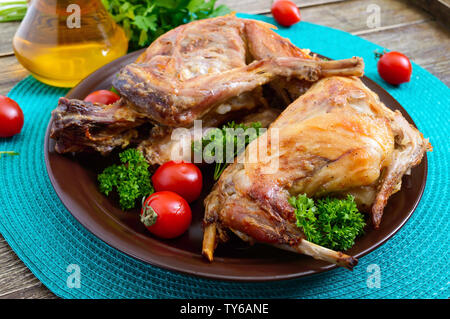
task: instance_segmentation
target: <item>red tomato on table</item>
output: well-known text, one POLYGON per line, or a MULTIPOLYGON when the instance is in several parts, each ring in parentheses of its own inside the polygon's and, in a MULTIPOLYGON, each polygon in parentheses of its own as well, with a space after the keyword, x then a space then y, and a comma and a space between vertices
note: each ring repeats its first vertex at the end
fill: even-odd
POLYGON ((192 216, 191 209, 185 199, 175 193, 168 191, 164 191, 160 192, 157 192, 149 196, 143 203, 141 214, 141 220, 150 232, 161 238, 169 239, 177 237, 184 233, 188 228, 191 222, 192 216))
POLYGON ((393 51, 392 52, 384 53, 379 60, 377 64, 378 72, 381 77, 387 82, 391 84, 396 85, 410 81, 410 79, 412 72, 412 66, 410 60, 403 54, 399 52, 393 51))
POLYGON ((291 1, 287 0, 277 0, 272 4, 271 11, 273 16, 276 21, 280 24, 284 26, 290 26, 300 21, 301 19, 301 15, 299 10, 296 4, 291 1))
POLYGON ((22 111, 18 104, 15 101, 8 97, 0 95, 0 137, 10 137, 19 133, 20 133, 24 123, 24 116, 22 111))
POLYGON ((152 182, 156 191, 171 191, 176 193, 182 197, 190 203, 195 200, 200 196, 202 189, 202 174, 199 168, 195 165, 191 163, 169 161, 160 166, 152 176, 152 182))
POLYGON ((98 103, 108 105, 113 103, 120 99, 120 96, 113 92, 108 90, 99 90, 91 93, 83 100, 87 102, 98 103))

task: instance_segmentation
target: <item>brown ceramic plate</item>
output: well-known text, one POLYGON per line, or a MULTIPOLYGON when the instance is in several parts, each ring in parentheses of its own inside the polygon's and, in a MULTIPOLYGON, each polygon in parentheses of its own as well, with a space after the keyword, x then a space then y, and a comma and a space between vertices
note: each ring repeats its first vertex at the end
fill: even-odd
MULTIPOLYGON (((96 176, 102 169, 111 164, 111 158, 83 154, 74 156, 57 154, 54 150, 54 141, 48 137, 52 125, 50 121, 47 130, 44 150, 47 170, 53 186, 64 205, 79 222, 96 236, 111 246, 133 257, 156 266, 193 275, 215 279, 242 281, 264 281, 294 278, 313 274, 336 268, 336 266, 301 255, 294 254, 263 245, 248 246, 236 239, 226 244, 217 246, 214 263, 207 263, 201 256, 202 236, 203 199, 212 185, 211 167, 203 169, 205 184, 203 196, 192 205, 193 217, 192 225, 186 233, 177 239, 163 240, 153 237, 139 221, 138 210, 125 212, 119 209, 116 198, 109 198, 100 193, 97 186, 96 176)), ((404 177, 402 190, 391 197, 385 209, 381 227, 376 231, 368 227, 364 236, 358 239, 354 247, 347 252, 358 259, 381 245, 395 234, 409 218, 417 206, 425 186, 427 171, 427 161, 426 156, 420 165, 412 170, 412 175, 404 177)), ((89 76, 67 94, 67 98, 77 98, 82 99, 92 91, 111 88, 112 78, 121 67, 135 60, 140 53, 139 51, 123 57, 105 66, 89 76)), ((396 100, 382 88, 370 79, 363 77, 364 83, 380 96, 381 100, 390 108, 400 110, 409 122, 413 123, 411 118, 396 100)))

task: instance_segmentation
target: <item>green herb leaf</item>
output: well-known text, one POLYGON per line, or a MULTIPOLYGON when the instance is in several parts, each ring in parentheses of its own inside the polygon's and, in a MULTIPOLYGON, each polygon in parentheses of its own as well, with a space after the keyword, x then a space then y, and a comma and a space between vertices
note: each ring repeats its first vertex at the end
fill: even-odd
POLYGON ((206 1, 204 0, 102 0, 102 2, 118 24, 122 26, 129 40, 129 49, 132 51, 147 46, 162 34, 180 25, 196 20, 227 14, 231 11, 226 6, 222 5, 215 8, 215 0, 206 1))
POLYGON ((120 162, 123 164, 109 166, 100 174, 98 176, 99 187, 101 192, 107 195, 115 189, 119 195, 121 208, 125 210, 135 207, 136 203, 136 199, 140 199, 145 196, 151 195, 154 191, 150 179, 149 166, 141 152, 135 149, 129 149, 119 154, 120 162))
POLYGON ((317 200, 315 204, 313 199, 309 198, 304 194, 294 196, 289 199, 289 203, 295 208, 295 213, 297 221, 296 225, 302 229, 307 240, 317 244, 331 249, 340 250, 347 250, 353 246, 357 236, 363 233, 363 229, 365 225, 364 217, 358 210, 353 196, 348 195, 346 199, 326 198, 317 200))
POLYGON ((218 180, 220 176, 229 163, 233 162, 234 158, 245 150, 246 146, 262 134, 264 130, 262 127, 260 122, 253 123, 248 126, 241 124, 237 124, 233 121, 226 124, 221 129, 215 128, 208 131, 201 140, 195 141, 192 144, 192 148, 196 157, 200 155, 203 160, 209 163, 214 162, 216 163, 214 173, 214 180, 218 180), (232 151, 227 153, 227 149, 232 151))
POLYGON ((0 1, 0 22, 21 21, 24 17, 27 11, 27 1, 25 0, 4 0, 0 1))

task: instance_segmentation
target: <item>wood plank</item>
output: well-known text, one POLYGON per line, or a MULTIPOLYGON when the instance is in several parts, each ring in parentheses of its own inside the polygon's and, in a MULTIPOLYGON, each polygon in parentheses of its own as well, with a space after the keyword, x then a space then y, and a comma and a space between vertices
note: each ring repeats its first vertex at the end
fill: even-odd
POLYGON ((20 81, 30 73, 20 65, 14 55, 10 56, 0 58, 0 94, 5 95, 12 89, 12 87, 20 81))
POLYGON ((429 21, 434 21, 432 20, 416 20, 418 21, 404 23, 394 24, 396 25, 383 26, 372 29, 363 30, 354 32, 350 32, 354 35, 358 35, 359 36, 367 34, 369 34, 382 31, 397 29, 416 24, 418 24, 429 21))
POLYGON ((1 23, 0 34, 0 55, 11 54, 13 54, 12 44, 12 40, 15 33, 20 23, 18 22, 4 22, 6 23, 1 23))
MULTIPOLYGON (((233 11, 249 13, 256 14, 265 14, 270 13, 270 10, 273 0, 218 0, 217 3, 218 5, 225 4, 233 11)), ((313 7, 315 6, 326 5, 331 3, 347 1, 345 0, 291 0, 300 8, 313 7)))
POLYGON ((40 285, 32 288, 20 289, 0 296, 1 299, 57 299, 59 298, 44 286, 42 284, 40 285))
POLYGON ((0 94, 5 95, 9 92, 10 89, 27 75, 29 74, 18 62, 14 55, 12 47, 12 40, 15 33, 21 22, 7 22, 5 23, 1 23, 0 32, 0 94))
POLYGON ((450 0, 412 0, 411 2, 417 6, 418 6, 424 10, 429 13, 439 21, 448 27, 450 27, 450 0))
POLYGON ((446 61, 441 61, 433 62, 430 64, 426 64, 420 65, 423 67, 434 75, 438 77, 441 81, 449 87, 450 87, 450 64, 449 60, 444 60, 446 61))
POLYGON ((9 298, 55 298, 55 295, 48 290, 31 272, 12 250, 2 236, 0 234, 0 299, 9 298))

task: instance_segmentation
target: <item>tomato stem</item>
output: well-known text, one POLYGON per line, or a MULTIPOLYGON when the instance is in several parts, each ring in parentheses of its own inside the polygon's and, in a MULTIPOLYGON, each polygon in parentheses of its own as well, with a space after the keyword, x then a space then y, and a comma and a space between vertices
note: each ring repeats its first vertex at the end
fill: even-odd
POLYGON ((378 49, 377 49, 374 51, 375 57, 376 60, 381 58, 383 55, 387 53, 387 51, 385 50, 381 51, 383 52, 378 52, 378 49))
POLYGON ((155 224, 157 220, 158 216, 154 209, 148 204, 144 202, 143 207, 143 211, 141 215, 141 221, 145 226, 149 227, 155 224))

